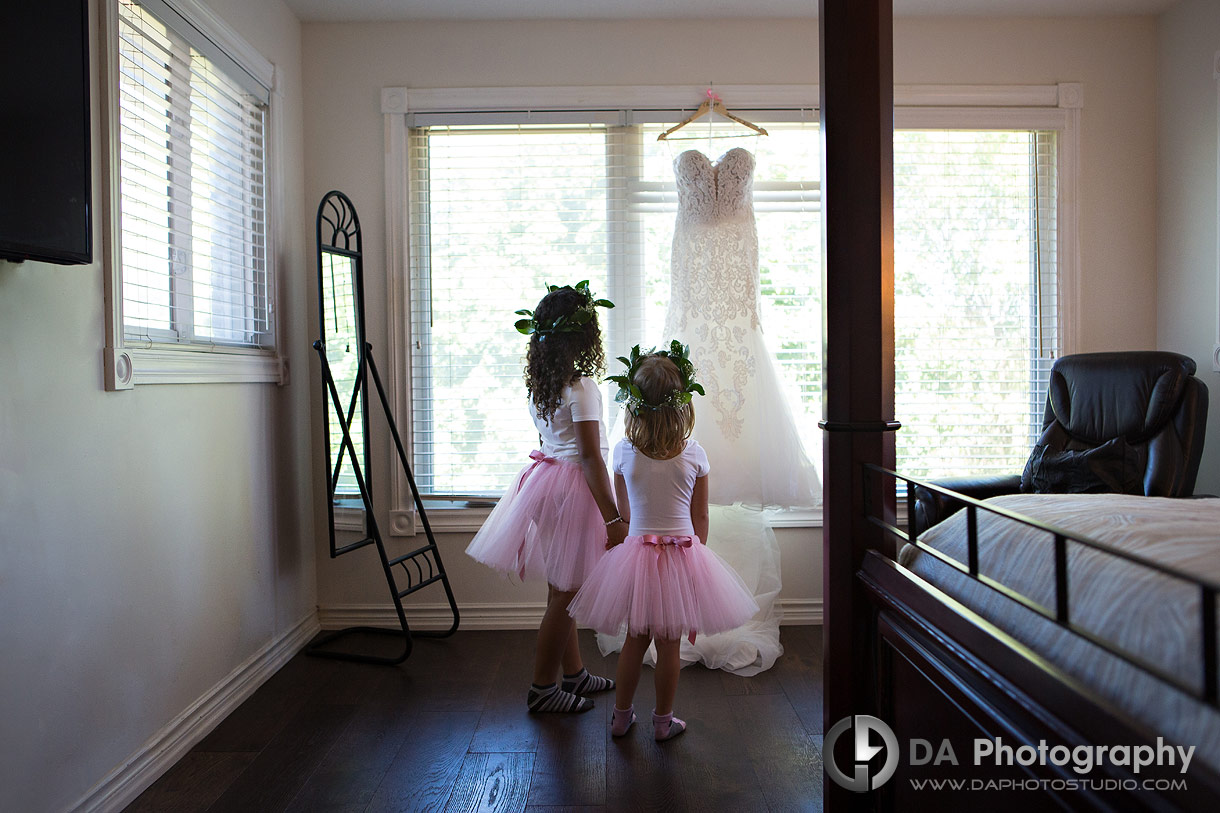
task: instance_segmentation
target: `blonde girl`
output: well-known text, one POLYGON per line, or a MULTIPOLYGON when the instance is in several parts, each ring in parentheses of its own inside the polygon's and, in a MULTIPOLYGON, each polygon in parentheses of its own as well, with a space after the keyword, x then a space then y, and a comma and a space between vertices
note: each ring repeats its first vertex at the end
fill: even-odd
POLYGON ((624 361, 628 373, 610 378, 621 386, 618 399, 626 403, 625 438, 616 445, 612 460, 619 510, 630 526, 623 544, 611 543, 611 550, 594 568, 568 609, 577 621, 609 634, 627 632, 616 670, 616 703, 611 724, 612 736, 624 736, 636 720, 633 701, 646 651, 655 642, 657 653, 655 680, 656 704, 652 714, 653 736, 658 741, 669 740, 686 730, 686 723, 672 714, 680 670, 681 637, 717 633, 737 627, 759 610, 740 577, 704 544, 708 531, 708 459, 703 449, 690 437, 694 424, 693 394, 703 394, 684 346, 675 340, 667 351, 640 353, 638 345, 624 361))

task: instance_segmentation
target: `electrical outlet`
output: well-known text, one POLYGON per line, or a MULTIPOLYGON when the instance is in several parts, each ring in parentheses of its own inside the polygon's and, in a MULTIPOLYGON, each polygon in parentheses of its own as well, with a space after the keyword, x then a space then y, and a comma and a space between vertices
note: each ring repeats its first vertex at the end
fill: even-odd
POLYGON ((1220 372, 1220 343, 1213 346, 1213 352, 1212 367, 1214 372, 1220 372))

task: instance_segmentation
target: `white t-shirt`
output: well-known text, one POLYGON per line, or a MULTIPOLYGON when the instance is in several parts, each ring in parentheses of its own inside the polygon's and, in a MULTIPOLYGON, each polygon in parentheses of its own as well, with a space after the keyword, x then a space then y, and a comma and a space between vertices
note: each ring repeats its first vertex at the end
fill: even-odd
POLYGON ((540 419, 531 402, 530 406, 531 414, 542 441, 542 452, 548 456, 567 461, 579 461, 579 452, 576 442, 575 422, 597 420, 598 424, 602 459, 606 459, 609 451, 608 440, 603 413, 601 392, 595 381, 587 377, 581 377, 574 383, 567 386, 562 392, 560 405, 548 422, 540 419))
POLYGON ((671 459, 657 460, 642 454, 625 438, 615 445, 612 467, 613 473, 623 475, 626 482, 631 514, 629 535, 654 534, 663 535, 694 534, 690 513, 692 496, 696 478, 706 476, 710 470, 708 459, 702 447, 692 439, 688 440, 683 452, 671 459))

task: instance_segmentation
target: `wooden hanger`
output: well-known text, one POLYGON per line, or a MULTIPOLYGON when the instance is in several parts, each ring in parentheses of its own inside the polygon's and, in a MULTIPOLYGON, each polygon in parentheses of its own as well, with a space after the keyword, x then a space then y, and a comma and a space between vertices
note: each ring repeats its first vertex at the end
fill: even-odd
POLYGON ((710 113, 716 113, 749 128, 761 135, 769 135, 765 129, 752 123, 729 112, 718 95, 709 89, 707 92, 708 98, 702 102, 693 114, 660 134, 657 140, 666 140, 671 134, 698 119, 710 113))

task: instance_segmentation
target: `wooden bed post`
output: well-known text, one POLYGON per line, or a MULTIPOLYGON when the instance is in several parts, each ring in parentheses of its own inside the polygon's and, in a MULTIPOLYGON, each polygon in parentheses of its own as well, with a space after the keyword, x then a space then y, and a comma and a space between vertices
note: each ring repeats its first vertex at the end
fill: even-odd
MULTIPOLYGON (((824 517, 823 538, 824 732, 845 716, 873 712, 869 605, 855 576, 867 549, 883 545, 883 531, 864 521, 862 463, 870 462, 894 469, 893 200, 893 121, 892 0, 819 0, 822 165, 824 377, 824 517)), ((827 811, 873 806, 872 794, 854 794, 829 781, 824 785, 827 811)))

